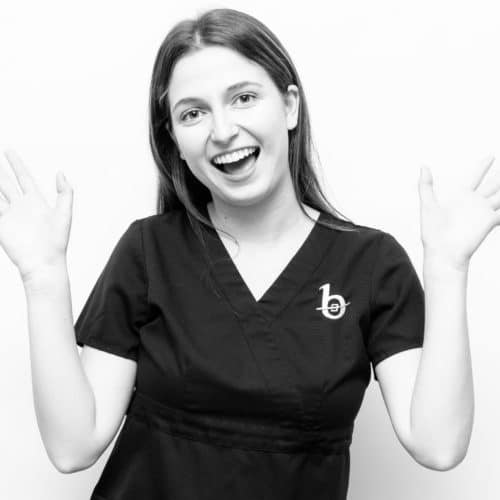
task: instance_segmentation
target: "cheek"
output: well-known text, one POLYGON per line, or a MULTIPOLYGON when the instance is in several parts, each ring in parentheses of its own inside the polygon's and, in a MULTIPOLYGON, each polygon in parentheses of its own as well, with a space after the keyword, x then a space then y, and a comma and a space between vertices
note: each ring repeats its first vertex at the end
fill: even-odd
POLYGON ((198 130, 194 127, 182 131, 176 135, 178 147, 183 154, 187 158, 196 158, 204 153, 205 142, 203 138, 203 135, 200 130, 198 130))
POLYGON ((263 143, 269 143, 269 145, 277 143, 281 143, 283 139, 286 139, 288 131, 284 114, 282 108, 271 107, 264 112, 260 113, 255 117, 254 124, 256 132, 258 132, 263 143))

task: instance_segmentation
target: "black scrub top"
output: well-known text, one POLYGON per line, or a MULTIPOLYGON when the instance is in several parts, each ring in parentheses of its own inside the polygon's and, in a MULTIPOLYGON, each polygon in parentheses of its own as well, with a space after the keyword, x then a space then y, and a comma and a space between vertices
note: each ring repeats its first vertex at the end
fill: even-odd
MULTIPOLYGON (((216 230, 205 229, 206 250, 201 244, 182 209, 133 221, 119 240, 75 323, 76 342, 137 361, 136 386, 121 430, 90 500, 345 500, 347 495, 353 425, 371 375, 371 367, 390 355, 423 345, 424 319, 424 291, 408 255, 394 237, 382 230, 348 223, 355 233, 328 228, 317 222, 298 251, 262 298, 256 301, 243 280, 216 230)), ((319 221, 335 220, 331 215, 321 212, 319 221)))

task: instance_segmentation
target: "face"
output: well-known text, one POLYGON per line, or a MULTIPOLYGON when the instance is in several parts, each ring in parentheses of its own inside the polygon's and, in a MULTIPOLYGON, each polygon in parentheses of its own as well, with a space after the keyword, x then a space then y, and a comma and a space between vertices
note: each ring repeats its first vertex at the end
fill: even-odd
POLYGON ((288 161, 288 131, 297 125, 299 99, 297 86, 289 85, 286 95, 282 94, 262 67, 233 50, 223 47, 207 47, 182 57, 174 66, 168 91, 173 136, 182 158, 195 177, 211 191, 214 201, 228 205, 248 206, 257 203, 270 196, 279 196, 285 190, 293 190, 288 161))

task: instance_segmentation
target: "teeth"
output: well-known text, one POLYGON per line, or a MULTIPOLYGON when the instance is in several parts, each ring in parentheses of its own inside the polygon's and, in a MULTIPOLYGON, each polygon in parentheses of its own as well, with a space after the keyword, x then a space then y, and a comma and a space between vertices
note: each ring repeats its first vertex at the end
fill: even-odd
POLYGON ((244 148, 235 152, 229 154, 225 154, 217 157, 212 161, 217 164, 229 163, 237 161, 255 152, 257 149, 255 146, 250 148, 244 148))

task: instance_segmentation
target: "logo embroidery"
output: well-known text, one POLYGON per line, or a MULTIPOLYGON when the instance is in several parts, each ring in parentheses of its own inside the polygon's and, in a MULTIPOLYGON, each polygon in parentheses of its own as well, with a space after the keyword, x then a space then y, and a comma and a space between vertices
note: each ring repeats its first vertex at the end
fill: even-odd
POLYGON ((319 290, 322 290, 322 303, 321 307, 317 307, 316 310, 321 310, 324 316, 330 319, 339 319, 344 315, 346 308, 350 303, 345 301, 345 300, 342 296, 338 294, 334 294, 330 295, 330 283, 326 283, 319 288, 319 290), (329 303, 334 302, 331 304, 329 303))

